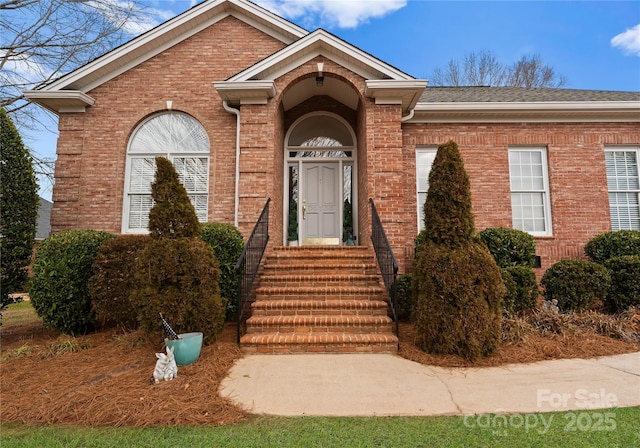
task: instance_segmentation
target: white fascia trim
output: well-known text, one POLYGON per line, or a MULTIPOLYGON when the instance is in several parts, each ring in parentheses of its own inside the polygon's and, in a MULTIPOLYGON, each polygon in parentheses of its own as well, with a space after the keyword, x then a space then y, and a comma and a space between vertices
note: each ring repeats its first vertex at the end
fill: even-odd
POLYGON ((24 92, 24 95, 31 101, 42 106, 56 114, 63 112, 85 112, 86 107, 92 106, 95 102, 94 98, 80 91, 68 90, 51 92, 36 90, 29 90, 24 92))
MULTIPOLYGON (((292 44, 280 51, 228 79, 230 81, 243 81, 260 77, 271 68, 280 64, 285 63, 287 67, 270 74, 269 78, 276 79, 278 75, 286 72, 319 55, 327 55, 331 60, 340 59, 346 61, 350 58, 359 61, 371 69, 367 70, 360 68, 356 73, 370 77, 376 72, 392 79, 413 80, 414 78, 388 65, 368 54, 348 44, 323 30, 319 29, 292 44), (290 64, 286 64, 286 60, 292 60, 290 64)), ((352 62, 349 67, 356 67, 352 62)))
POLYGON ((553 111, 582 110, 640 110, 640 102, 626 101, 578 101, 574 102, 456 102, 420 103, 416 104, 416 111, 426 110, 431 111, 445 110, 450 111, 503 110, 537 110, 542 111, 546 110, 553 111))
POLYGON ((472 122, 548 122, 552 121, 573 122, 580 122, 584 121, 593 122, 609 121, 614 122, 640 122, 640 103, 632 101, 582 101, 578 102, 458 102, 418 103, 415 108, 415 116, 407 122, 412 123, 435 123, 472 122))
POLYGON ((46 86, 41 90, 59 90, 64 89, 76 83, 81 83, 82 79, 94 72, 127 57, 133 53, 142 51, 141 55, 132 59, 127 63, 117 67, 108 74, 82 86, 82 91, 88 91, 119 75, 203 30, 221 20, 231 15, 255 27, 288 45, 293 41, 307 35, 307 31, 249 2, 242 0, 222 0, 211 2, 204 2, 115 49, 90 63, 46 86), (256 19, 252 19, 251 15, 274 24, 281 32, 277 31, 262 24, 256 19), (157 47, 153 47, 153 43, 166 35, 169 36, 178 33, 157 47), (198 22, 198 17, 211 11, 212 16, 202 22, 198 22), (232 14, 233 11, 247 14, 247 16, 232 14), (144 47, 150 47, 148 51, 144 51, 144 47))
POLYGON ((427 86, 428 80, 370 80, 366 81, 365 96, 375 99, 376 104, 402 104, 404 109, 411 110, 415 108, 422 94, 427 86))
POLYGON ((275 83, 272 81, 244 81, 240 82, 220 81, 212 84, 224 102, 225 101, 231 104, 266 104, 269 99, 274 97, 276 93, 275 83))

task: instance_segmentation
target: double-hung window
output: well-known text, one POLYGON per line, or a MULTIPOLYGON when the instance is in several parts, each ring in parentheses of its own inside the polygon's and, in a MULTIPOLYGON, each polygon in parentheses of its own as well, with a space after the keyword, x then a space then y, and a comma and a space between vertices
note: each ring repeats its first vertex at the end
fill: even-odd
POLYGON ((437 148, 424 148, 416 150, 416 173, 417 195, 417 205, 418 231, 423 230, 425 226, 424 219, 424 207, 429 187, 429 176, 431 168, 437 152, 437 148))
POLYGON ((617 147, 605 149, 605 159, 609 198, 612 230, 640 230, 640 175, 639 171, 640 147, 617 147))
POLYGON ((199 221, 206 222, 208 211, 208 195, 210 144, 206 131, 202 125, 192 117, 184 113, 171 111, 155 115, 142 123, 133 133, 129 145, 127 157, 122 233, 147 233, 149 212, 154 204, 151 195, 151 185, 155 176, 155 157, 160 156, 166 157, 173 163, 182 184, 185 188, 195 209, 199 221))
POLYGON ((547 155, 545 147, 518 147, 509 149, 509 159, 512 217, 513 228, 527 232, 535 236, 552 235, 551 224, 551 212, 549 196, 549 186, 547 164, 547 155))

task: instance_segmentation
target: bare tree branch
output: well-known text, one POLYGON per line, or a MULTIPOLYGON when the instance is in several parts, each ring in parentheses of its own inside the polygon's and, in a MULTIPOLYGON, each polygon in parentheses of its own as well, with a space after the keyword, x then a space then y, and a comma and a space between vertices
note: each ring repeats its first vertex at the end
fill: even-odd
POLYGON ((462 61, 453 59, 449 61, 445 67, 436 67, 430 78, 430 84, 437 86, 511 86, 532 88, 536 87, 555 88, 564 86, 567 82, 565 77, 557 74, 553 68, 543 62, 539 55, 531 56, 524 56, 511 65, 506 65, 500 62, 493 53, 487 50, 483 50, 478 53, 474 52, 467 54, 462 61))
POLYGON ((0 0, 0 27, 3 31, 0 35, 0 104, 10 115, 17 127, 23 129, 34 129, 36 124, 33 120, 32 108, 22 92, 28 89, 36 89, 85 64, 131 38, 133 31, 139 32, 154 26, 156 22, 151 13, 137 0, 122 1, 113 0, 0 0))

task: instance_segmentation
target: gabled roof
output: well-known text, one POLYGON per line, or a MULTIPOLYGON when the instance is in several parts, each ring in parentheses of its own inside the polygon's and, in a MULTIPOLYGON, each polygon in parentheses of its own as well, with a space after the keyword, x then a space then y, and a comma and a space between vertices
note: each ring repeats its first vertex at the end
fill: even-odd
MULTIPOLYGON (((322 29, 318 29, 313 32, 224 81, 213 83, 222 99, 231 103, 243 104, 267 101, 276 94, 274 80, 318 56, 322 56, 363 77, 367 82, 365 94, 380 103, 402 104, 402 108, 406 111, 414 107, 427 84, 427 80, 417 80, 410 75, 388 64, 322 29)), ((343 87, 336 86, 333 91, 334 98, 347 104, 351 101, 339 97, 347 90, 343 87)), ((312 92, 312 87, 302 83, 299 88, 309 96, 312 92)), ((318 66, 318 72, 322 72, 322 68, 318 66)))
POLYGON ((423 93, 415 108, 415 113, 410 122, 418 123, 427 122, 592 122, 598 121, 631 122, 640 122, 640 92, 605 91, 569 89, 471 86, 473 87, 428 87, 423 93))
POLYGON ((85 93, 134 67, 221 20, 229 16, 233 16, 264 32, 287 45, 308 34, 306 30, 283 18, 247 0, 209 0, 197 5, 192 8, 66 75, 37 90, 24 92, 28 98, 55 112, 78 109, 91 105, 78 93, 85 93), (60 98, 56 99, 54 92, 60 93, 60 98), (70 99, 69 91, 76 91, 70 99))
POLYGON ((367 79, 414 80, 411 76, 352 45, 323 29, 318 29, 250 67, 231 77, 227 81, 232 82, 254 80, 273 80, 312 59, 320 55, 324 56, 360 75, 367 79))

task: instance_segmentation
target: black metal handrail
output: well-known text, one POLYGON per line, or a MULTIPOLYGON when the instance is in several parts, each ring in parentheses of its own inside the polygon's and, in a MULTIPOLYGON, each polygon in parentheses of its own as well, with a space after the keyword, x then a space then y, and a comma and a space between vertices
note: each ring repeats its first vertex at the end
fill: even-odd
POLYGON ((396 285, 397 274, 399 267, 388 240, 377 211, 374 201, 370 197, 369 201, 371 205, 372 219, 372 227, 371 238, 378 263, 388 295, 395 323, 396 333, 399 337, 397 304, 396 285))
POLYGON ((238 276, 238 295, 237 318, 237 343, 240 344, 242 321, 246 305, 249 299, 258 270, 269 239, 269 233, 268 229, 269 219, 269 206, 271 199, 269 198, 266 202, 264 207, 244 248, 236 264, 235 271, 238 276))

